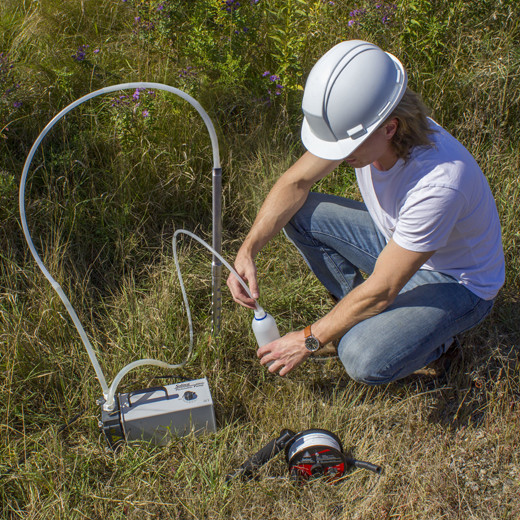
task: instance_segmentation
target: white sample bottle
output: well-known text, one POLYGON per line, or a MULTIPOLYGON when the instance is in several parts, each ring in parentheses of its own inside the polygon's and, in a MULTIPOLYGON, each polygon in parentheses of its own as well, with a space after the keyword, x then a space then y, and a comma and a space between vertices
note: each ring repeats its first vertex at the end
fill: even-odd
POLYGON ((279 338, 280 334, 274 318, 259 306, 254 312, 254 317, 252 323, 252 328, 259 347, 264 345, 279 338))

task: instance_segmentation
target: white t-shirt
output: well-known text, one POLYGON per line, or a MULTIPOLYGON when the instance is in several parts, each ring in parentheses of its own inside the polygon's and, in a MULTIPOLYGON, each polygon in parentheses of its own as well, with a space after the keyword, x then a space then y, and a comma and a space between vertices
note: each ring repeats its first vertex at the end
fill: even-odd
POLYGON ((363 199, 372 218, 387 240, 391 238, 401 247, 416 252, 436 251, 421 268, 438 271, 452 276, 478 296, 486 300, 493 299, 504 282, 505 273, 500 224, 495 202, 486 179, 475 160, 462 144, 431 119, 431 126, 437 131, 430 136, 434 147, 416 147, 407 161, 400 159, 390 170, 381 171, 370 165, 355 171, 363 199))

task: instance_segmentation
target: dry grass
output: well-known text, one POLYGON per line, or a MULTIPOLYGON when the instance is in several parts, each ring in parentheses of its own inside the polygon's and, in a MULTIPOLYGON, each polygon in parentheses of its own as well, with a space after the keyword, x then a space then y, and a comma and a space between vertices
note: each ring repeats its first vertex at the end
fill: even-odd
MULTIPOLYGON (((4 411, 10 419, 3 428, 3 461, 12 471, 2 479, 5 518, 102 518, 249 519, 266 518, 381 519, 400 518, 433 519, 514 519, 519 512, 517 499, 520 486, 518 447, 519 409, 518 351, 511 347, 511 337, 500 325, 501 315, 496 311, 489 323, 464 338, 464 355, 455 362, 446 380, 412 377, 385 387, 366 387, 348 379, 337 360, 307 364, 286 379, 269 375, 257 364, 247 311, 234 308, 226 298, 221 344, 209 338, 210 322, 202 306, 195 306, 194 315, 197 326, 195 358, 183 375, 192 378, 206 376, 210 381, 218 424, 218 433, 199 438, 185 437, 164 448, 130 445, 116 455, 106 450, 96 428, 98 411, 93 402, 100 393, 80 344, 68 325, 63 338, 51 324, 62 322, 59 303, 44 314, 45 318, 31 328, 25 318, 9 314, 17 323, 21 340, 9 357, 2 388, 9 397, 4 411), (342 482, 334 486, 318 481, 303 486, 290 480, 282 454, 261 469, 258 481, 224 483, 224 476, 286 427, 298 431, 319 426, 338 433, 346 449, 358 458, 380 464, 385 469, 382 477, 358 469, 342 482), (20 389, 20 360, 28 356, 33 369, 26 372, 24 386, 20 389), (84 405, 88 410, 63 433, 57 430, 84 405), (51 350, 45 337, 52 333, 55 339, 51 350)), ((105 309, 107 314, 103 360, 110 374, 115 366, 148 353, 175 362, 181 355, 179 348, 166 352, 157 351, 170 320, 164 309, 180 314, 177 281, 172 277, 171 260, 150 271, 146 291, 128 281, 105 309)), ((293 273, 301 271, 303 275, 294 277, 285 305, 298 312, 278 312, 274 295, 264 297, 280 320, 281 330, 301 325, 307 318, 302 299, 310 299, 315 308, 330 305, 313 279, 307 276, 301 263, 279 247, 279 262, 293 273)), ((190 296, 208 290, 207 259, 190 249, 191 263, 184 267, 190 296)), ((144 370, 129 377, 122 387, 146 386, 157 372, 144 370)), ((171 321, 180 330, 167 333, 174 344, 187 343, 183 315, 171 321)), ((268 258, 260 267, 261 273, 270 273, 268 258)), ((264 276, 267 285, 275 274, 264 276)), ((54 298, 49 291, 40 298, 54 298)))

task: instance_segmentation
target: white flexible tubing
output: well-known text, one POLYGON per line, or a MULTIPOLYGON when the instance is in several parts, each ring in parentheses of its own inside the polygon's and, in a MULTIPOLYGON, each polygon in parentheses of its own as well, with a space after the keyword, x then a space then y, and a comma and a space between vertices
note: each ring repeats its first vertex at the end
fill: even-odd
MULTIPOLYGON (((220 168, 218 141, 213 124, 207 113, 195 99, 177 88, 155 82, 135 82, 115 85, 103 88, 85 95, 67 106, 56 115, 44 128, 34 143, 26 159, 22 173, 20 184, 19 198, 20 214, 23 232, 31 252, 39 268, 55 290, 64 304, 68 313, 69 313, 86 349, 99 381, 107 404, 110 390, 91 344, 78 317, 69 300, 58 283, 48 271, 40 258, 33 243, 27 224, 25 210, 25 188, 28 172, 35 154, 41 142, 54 125, 69 112, 81 104, 97 96, 119 90, 143 88, 156 89, 171 92, 186 100, 196 109, 203 119, 209 132, 212 144, 214 168, 220 168)), ((157 364, 170 366, 159 361, 151 360, 142 360, 127 365, 132 367, 144 364, 157 364)), ((114 400, 112 391, 112 410, 114 406, 114 400)), ((115 380, 110 387, 114 387, 115 380)), ((174 366, 183 366, 183 364, 174 366)))
MULTIPOLYGON (((184 299, 184 304, 188 303, 181 273, 177 256, 177 235, 181 234, 185 234, 196 240, 214 254, 231 273, 235 276, 250 298, 253 298, 248 286, 232 266, 217 252, 205 241, 193 233, 182 229, 180 229, 175 232, 172 240, 174 259, 181 288, 184 299)), ((261 309, 257 302, 256 304, 256 309, 261 309)), ((191 315, 188 320, 191 322, 191 315)))
MULTIPOLYGON (((174 234, 172 240, 174 261, 180 285, 189 325, 189 337, 190 339, 189 350, 185 360, 181 364, 172 365, 161 361, 150 359, 144 359, 130 363, 119 372, 114 379, 109 389, 103 408, 108 411, 114 410, 115 404, 115 394, 118 386, 123 377, 133 369, 143 365, 154 365, 169 369, 176 369, 184 367, 188 361, 192 353, 193 347, 193 326, 190 308, 180 267, 177 252, 177 235, 184 234, 196 240, 216 256, 222 263, 237 279, 243 287, 247 294, 252 298, 252 295, 247 285, 232 266, 212 247, 202 239, 193 233, 183 229, 179 229, 174 234)), ((261 310, 261 307, 256 303, 257 310, 261 310)))

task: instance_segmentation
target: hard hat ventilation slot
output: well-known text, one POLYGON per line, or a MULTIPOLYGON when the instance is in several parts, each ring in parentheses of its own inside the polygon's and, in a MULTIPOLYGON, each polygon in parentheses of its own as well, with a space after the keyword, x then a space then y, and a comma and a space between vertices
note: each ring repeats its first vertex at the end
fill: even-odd
POLYGON ((360 124, 347 131, 347 133, 348 137, 352 139, 356 139, 366 134, 367 131, 365 127, 361 124, 360 124))
POLYGON ((392 104, 393 100, 389 101, 388 101, 384 107, 378 112, 378 117, 380 117, 387 112, 387 110, 391 104, 392 104))

